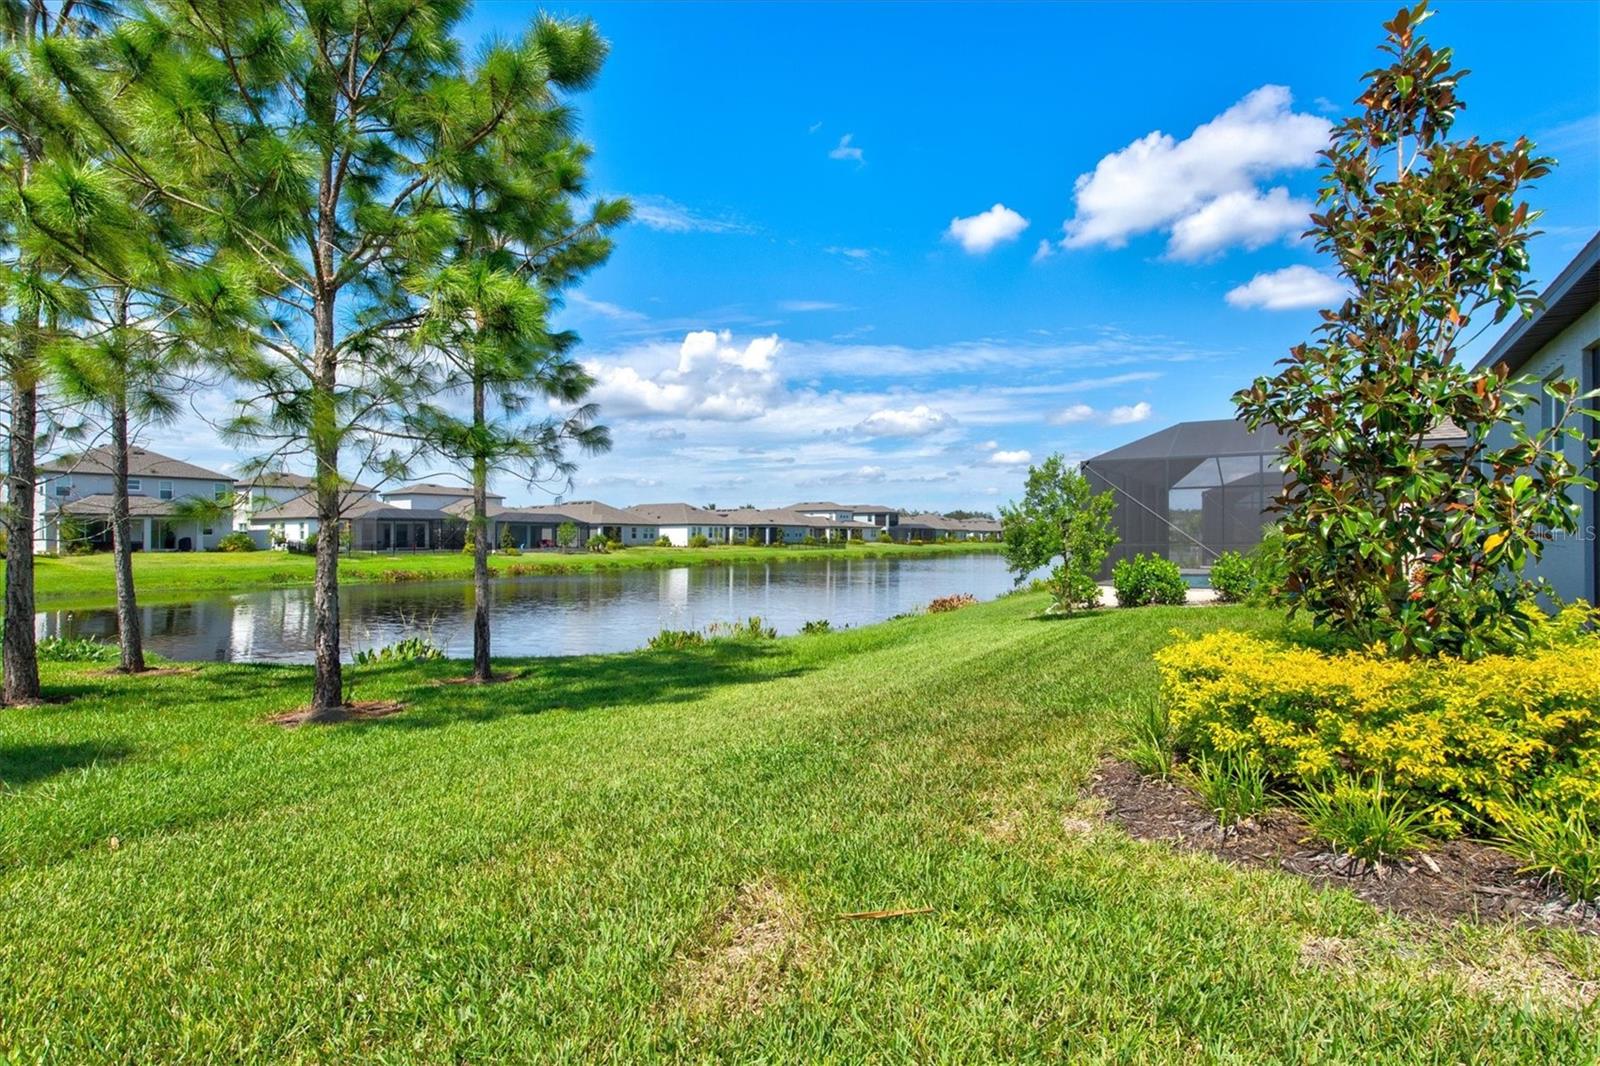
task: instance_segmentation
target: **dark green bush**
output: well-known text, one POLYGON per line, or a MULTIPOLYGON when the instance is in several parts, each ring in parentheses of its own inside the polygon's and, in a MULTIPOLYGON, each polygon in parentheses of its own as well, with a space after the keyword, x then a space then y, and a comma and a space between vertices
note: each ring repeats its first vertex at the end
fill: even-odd
POLYGON ((1148 556, 1141 553, 1130 559, 1119 560, 1113 567, 1112 583, 1120 606, 1127 607, 1162 604, 1180 605, 1186 602, 1187 586, 1177 564, 1153 554, 1148 556))
POLYGON ((1256 586, 1255 572, 1249 560, 1238 552, 1228 551, 1222 553, 1214 560, 1210 573, 1210 585, 1222 602, 1233 603, 1244 602, 1251 598, 1256 586))
POLYGON ((710 539, 704 534, 697 533, 691 536, 688 541, 688 546, 692 548, 706 548, 710 546, 710 539))
POLYGON ((257 550, 257 545, 249 533, 241 531, 236 531, 225 535, 218 540, 214 550, 225 552, 251 552, 257 550))

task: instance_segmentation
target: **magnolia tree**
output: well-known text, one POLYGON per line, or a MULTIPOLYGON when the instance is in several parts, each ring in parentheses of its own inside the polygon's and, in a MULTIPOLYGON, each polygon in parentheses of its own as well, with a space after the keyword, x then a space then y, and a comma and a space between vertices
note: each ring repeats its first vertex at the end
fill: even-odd
POLYGON ((1054 602, 1054 609, 1066 613, 1098 606, 1100 596, 1097 576, 1117 536, 1110 526, 1114 501, 1110 492, 1094 493, 1086 476, 1068 464, 1060 454, 1054 454, 1037 466, 1030 467, 1022 502, 1000 508, 1006 561, 1018 584, 1040 568, 1056 563, 1046 581, 1054 602))
POLYGON ((1386 22, 1388 66, 1366 74, 1359 112, 1334 129, 1311 233, 1348 285, 1351 295, 1337 308, 1325 311, 1314 341, 1293 348, 1277 376, 1260 378, 1234 398, 1241 416, 1253 428, 1271 424, 1284 434, 1281 535, 1286 571, 1278 594, 1291 607, 1341 635, 1407 655, 1475 655, 1516 642, 1528 623, 1522 608, 1532 591, 1522 572, 1552 531, 1571 531, 1579 518, 1573 492, 1592 484, 1569 455, 1583 414, 1574 382, 1511 380, 1503 367, 1475 371, 1460 361, 1458 348, 1475 318, 1496 322, 1531 307, 1526 248, 1537 215, 1519 196, 1552 166, 1525 137, 1512 144, 1448 139, 1461 103, 1450 49, 1433 49, 1416 30, 1429 14, 1421 3, 1386 22), (1543 388, 1565 412, 1554 424, 1531 432, 1518 414, 1543 388), (1440 439, 1451 426, 1465 434, 1465 441, 1440 439))

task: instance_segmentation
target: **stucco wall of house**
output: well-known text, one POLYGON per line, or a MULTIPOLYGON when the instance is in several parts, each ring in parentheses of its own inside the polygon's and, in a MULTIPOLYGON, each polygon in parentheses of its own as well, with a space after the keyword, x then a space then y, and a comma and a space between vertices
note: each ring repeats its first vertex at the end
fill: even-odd
MULTIPOLYGON (((1571 496, 1584 507, 1576 534, 1554 533, 1537 565, 1529 565, 1529 576, 1542 576, 1563 599, 1595 599, 1597 578, 1596 546, 1600 528, 1600 508, 1594 491, 1576 490, 1571 496)), ((1542 381, 1557 376, 1579 380, 1583 392, 1600 387, 1600 381, 1595 380, 1595 349, 1600 346, 1600 305, 1591 309, 1551 341, 1517 372, 1519 376, 1531 377, 1542 381)), ((1525 424, 1532 430, 1542 424, 1543 406, 1536 397, 1521 413, 1525 424)), ((1584 448, 1579 441, 1567 441, 1567 455, 1575 464, 1584 462, 1584 448)), ((1496 432, 1490 441, 1503 445, 1508 437, 1496 432)), ((1593 424, 1582 426, 1587 437, 1596 434, 1593 424)))
MULTIPOLYGON (((35 526, 35 550, 51 552, 57 549, 57 532, 56 513, 61 505, 88 496, 113 493, 113 478, 109 473, 73 472, 41 472, 37 488, 35 526)), ((188 498, 218 499, 226 505, 232 502, 232 482, 225 480, 129 476, 129 496, 178 501, 188 498)), ((189 522, 180 523, 177 535, 191 537, 199 550, 211 547, 233 528, 232 514, 224 513, 210 528, 212 532, 206 535, 189 522)), ((136 517, 133 521, 133 539, 144 544, 142 520, 136 517)))

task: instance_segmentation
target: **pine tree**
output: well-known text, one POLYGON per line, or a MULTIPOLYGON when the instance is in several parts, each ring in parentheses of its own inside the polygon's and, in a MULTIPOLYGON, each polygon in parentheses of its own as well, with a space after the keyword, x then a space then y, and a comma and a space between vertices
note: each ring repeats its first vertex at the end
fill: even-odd
POLYGON ((595 410, 582 402, 593 381, 569 355, 578 338, 548 329, 548 314, 559 291, 607 258, 612 245, 605 233, 628 218, 626 202, 598 200, 581 219, 574 212, 574 200, 582 195, 589 148, 574 138, 570 114, 555 93, 586 87, 598 73, 607 48, 591 22, 565 23, 543 17, 520 47, 498 46, 485 57, 462 104, 483 107, 496 96, 481 84, 485 79, 522 87, 521 95, 486 147, 442 194, 455 218, 459 232, 447 260, 428 283, 429 317, 418 339, 439 361, 438 394, 467 396, 471 412, 463 419, 442 404, 419 405, 410 424, 432 450, 469 467, 473 490, 471 526, 474 557, 474 680, 491 680, 487 491, 490 471, 510 473, 529 483, 571 478, 569 447, 591 452, 610 446, 607 431, 593 422, 595 410), (530 400, 543 400, 568 408, 565 415, 521 421, 530 400))
POLYGON ((432 376, 413 334, 426 315, 421 294, 458 240, 458 218, 444 201, 444 191, 481 166, 530 87, 466 64, 452 35, 467 6, 460 1, 158 0, 118 26, 113 44, 122 80, 115 106, 99 113, 124 172, 152 190, 202 243, 215 249, 220 274, 252 285, 263 315, 251 349, 233 359, 229 369, 250 392, 227 428, 234 439, 255 441, 275 457, 306 453, 313 464, 317 519, 312 720, 337 717, 344 705, 339 633, 338 555, 347 481, 340 466, 398 476, 411 455, 396 418, 416 407, 432 376))

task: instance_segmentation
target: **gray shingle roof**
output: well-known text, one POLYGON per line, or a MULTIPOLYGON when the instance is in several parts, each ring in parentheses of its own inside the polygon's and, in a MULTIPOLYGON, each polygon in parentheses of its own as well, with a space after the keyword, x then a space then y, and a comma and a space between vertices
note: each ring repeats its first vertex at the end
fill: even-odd
MULTIPOLYGON (((134 477, 179 478, 233 482, 233 475, 212 470, 141 448, 130 448, 128 474, 134 477)), ((112 474, 113 450, 106 447, 96 447, 75 455, 67 454, 48 460, 39 467, 39 472, 56 474, 79 473, 112 474)))

